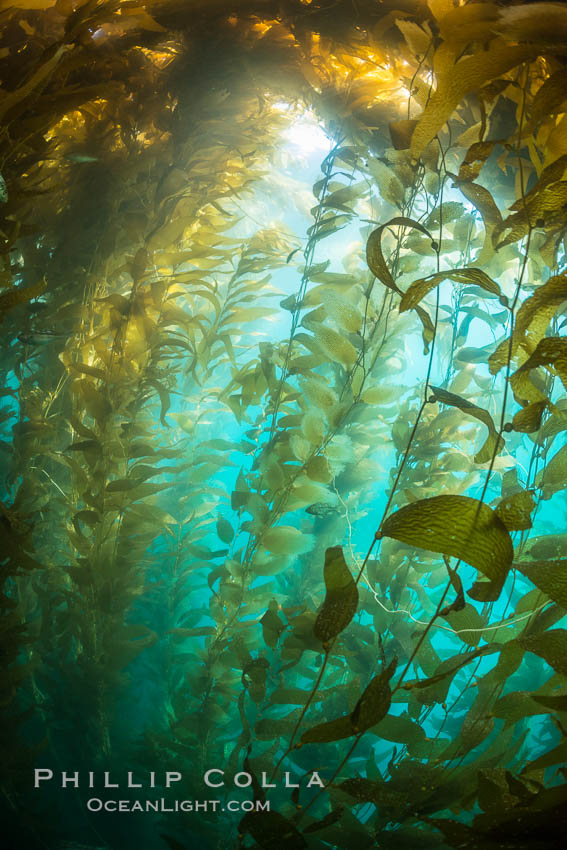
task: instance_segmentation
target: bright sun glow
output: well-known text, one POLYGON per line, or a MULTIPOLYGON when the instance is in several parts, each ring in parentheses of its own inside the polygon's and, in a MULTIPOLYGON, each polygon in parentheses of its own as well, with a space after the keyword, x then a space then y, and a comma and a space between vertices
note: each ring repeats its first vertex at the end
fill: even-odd
POLYGON ((283 138, 290 144, 301 149, 302 152, 308 153, 316 151, 328 151, 330 146, 330 140, 321 127, 314 122, 303 121, 299 121, 294 123, 286 130, 282 134, 283 138))

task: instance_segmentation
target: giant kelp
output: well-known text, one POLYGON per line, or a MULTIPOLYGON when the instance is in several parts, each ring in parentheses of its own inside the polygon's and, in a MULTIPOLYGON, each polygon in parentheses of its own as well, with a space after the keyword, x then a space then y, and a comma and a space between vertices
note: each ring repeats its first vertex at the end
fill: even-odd
POLYGON ((4 808, 13 847, 84 841, 127 847, 140 838, 109 819, 84 814, 84 791, 65 799, 66 823, 55 822, 62 800, 28 793, 34 763, 67 770, 181 771, 184 797, 203 798, 203 771, 223 767, 228 785, 239 771, 250 773, 251 790, 235 788, 231 797, 270 800, 271 810, 229 817, 228 813, 178 814, 139 828, 147 846, 371 847, 545 848, 562 839, 565 825, 565 539, 561 524, 565 485, 565 220, 567 7, 558 3, 339 0, 100 2, 17 0, 0 12, 1 166, 3 453, 2 727, 4 808), (263 193, 285 206, 285 192, 275 179, 283 130, 307 109, 324 123, 330 142, 315 184, 306 232, 254 219, 254 202, 263 193), (361 234, 338 264, 330 261, 343 232, 361 234), (327 787, 308 787, 315 769, 327 787), (286 770, 299 787, 279 785, 286 770))

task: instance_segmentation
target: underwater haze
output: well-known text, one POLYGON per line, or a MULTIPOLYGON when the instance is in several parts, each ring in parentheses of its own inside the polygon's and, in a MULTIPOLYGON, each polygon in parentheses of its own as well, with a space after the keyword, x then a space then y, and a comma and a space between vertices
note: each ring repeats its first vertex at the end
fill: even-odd
POLYGON ((416 850, 543 850, 564 845, 567 821, 567 5, 550 2, 438 0, 148 0, 15 0, 0 10, 0 265, 1 637, 1 833, 7 850, 416 850))

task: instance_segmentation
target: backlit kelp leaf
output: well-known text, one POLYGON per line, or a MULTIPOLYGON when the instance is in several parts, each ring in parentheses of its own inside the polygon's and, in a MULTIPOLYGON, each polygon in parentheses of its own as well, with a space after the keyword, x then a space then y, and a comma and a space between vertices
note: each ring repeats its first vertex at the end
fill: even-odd
POLYGON ((277 554, 290 555, 303 553, 311 549, 313 544, 313 540, 312 535, 302 533, 292 526, 277 526, 268 530, 262 537, 261 543, 271 552, 277 554))
POLYGON ((551 458, 548 462, 543 471, 542 483, 542 498, 545 500, 549 499, 554 493, 567 488, 567 446, 562 446, 551 458))
POLYGON ((509 531, 517 531, 526 530, 532 527, 531 514, 535 507, 534 490, 524 491, 512 495, 502 500, 495 508, 495 512, 509 531))
POLYGON ((388 123, 390 135, 394 149, 399 150, 409 150, 413 132, 417 123, 417 119, 403 119, 388 123))
POLYGON ((518 638, 518 642, 522 648, 537 655, 542 658, 558 673, 567 676, 567 630, 563 629, 552 629, 539 634, 529 635, 518 638))
POLYGON ((492 243, 492 236, 496 228, 502 223, 502 217, 499 209, 492 195, 488 189, 481 185, 473 182, 464 182, 456 180, 455 185, 469 202, 475 207, 480 214, 482 218, 485 230, 485 236, 482 251, 476 259, 476 263, 483 264, 488 262, 495 252, 492 243))
MULTIPOLYGON (((391 274, 383 254, 381 242, 384 230, 392 226, 408 227, 417 230, 427 236, 431 241, 433 251, 434 240, 428 230, 418 222, 406 217, 395 217, 372 232, 367 240, 366 251, 367 264, 372 274, 386 286, 402 296, 403 294, 391 274)), ((435 332, 433 324, 429 315, 422 307, 416 304, 416 310, 423 326, 424 353, 427 353, 435 332)))
MULTIPOLYGON (((455 557, 464 561, 477 569, 490 579, 491 591, 496 599, 503 585, 513 558, 513 546, 509 533, 500 519, 491 508, 475 499, 464 496, 443 495, 417 501, 407 505, 388 517, 381 528, 382 535, 394 538, 404 543, 455 557)), ((480 584, 476 583, 471 594, 473 598, 480 584)))
POLYGON ((281 814, 275 811, 254 811, 244 815, 239 824, 239 830, 242 834, 249 833, 259 846, 267 850, 300 850, 307 847, 306 841, 295 825, 281 814))
POLYGON ((561 68, 546 79, 543 84, 538 90, 531 104, 530 127, 535 128, 544 120, 561 111, 561 107, 563 103, 567 98, 566 94, 567 90, 567 69, 561 68))
POLYGON ((405 194, 405 189, 403 184, 396 173, 383 162, 380 159, 370 158, 368 162, 368 170, 374 178, 381 196, 388 203, 399 208, 403 206, 405 194))
POLYGON ((351 717, 352 725, 355 733, 359 734, 374 726, 387 715, 391 702, 391 694, 390 681, 396 670, 398 659, 394 658, 387 668, 372 679, 354 708, 351 717))
POLYGON ((378 723, 387 715, 391 702, 391 690, 389 682, 394 674, 397 664, 396 657, 386 669, 372 679, 360 698, 351 714, 314 726, 301 735, 301 744, 331 742, 355 735, 360 735, 378 723))
POLYGON ((463 57, 459 48, 450 43, 442 43, 436 51, 434 60, 437 82, 437 89, 431 96, 419 119, 412 137, 410 149, 413 159, 419 159, 425 147, 443 127, 465 95, 477 89, 487 82, 504 73, 531 57, 537 55, 537 49, 532 45, 509 45, 502 39, 498 38, 491 41, 488 49, 463 57))
POLYGON ((496 431, 489 433, 486 440, 474 457, 475 463, 480 464, 488 463, 505 447, 505 441, 503 437, 498 435, 496 431))
POLYGON ((331 360, 344 366, 347 370, 353 366, 356 361, 358 355, 356 350, 350 341, 343 335, 329 327, 313 322, 309 326, 318 345, 327 357, 331 360))
POLYGON ((484 635, 484 630, 487 625, 487 618, 480 613, 473 605, 467 603, 459 610, 455 609, 448 614, 447 620, 451 628, 455 630, 460 640, 470 646, 474 647, 478 646, 484 635))
POLYGON ((512 375, 511 380, 512 385, 514 388, 514 379, 518 376, 540 366, 553 366, 562 381, 564 387, 567 388, 567 337, 545 337, 538 342, 534 351, 521 367, 512 375))
POLYGON ((423 225, 407 217, 396 217, 380 226, 371 233, 367 241, 366 248, 366 256, 367 264, 372 274, 386 286, 399 294, 403 294, 395 282, 391 274, 383 254, 381 241, 383 233, 387 228, 395 226, 408 227, 419 231, 428 237, 433 243, 433 237, 423 225))
POLYGON ((518 562, 513 565, 536 586, 541 590, 552 600, 567 610, 567 560, 518 562))
POLYGON ((464 206, 461 202, 455 201, 449 201, 441 204, 433 210, 426 220, 426 226, 430 229, 438 228, 441 224, 445 225, 462 217, 465 210, 464 206))
POLYGON ((468 150, 459 169, 458 177, 459 181, 471 181, 476 179, 480 173, 485 162, 489 158, 497 143, 494 141, 480 141, 471 145, 468 150))
POLYGON ((350 623, 356 612, 358 604, 358 590, 351 573, 346 563, 341 547, 332 547, 327 549, 325 554, 324 575, 326 594, 324 602, 315 622, 313 631, 315 636, 325 645, 339 634, 350 623))
POLYGON ((280 636, 286 627, 278 614, 279 607, 277 601, 273 600, 269 603, 268 611, 263 616, 260 621, 262 627, 263 637, 266 644, 273 648, 277 645, 280 636))
POLYGON ((476 463, 485 463, 490 461, 494 455, 504 448, 504 441, 502 437, 499 437, 491 414, 486 410, 455 394, 443 389, 432 386, 431 387, 435 401, 446 405, 455 407, 459 409, 487 425, 489 432, 488 438, 477 454, 474 459, 476 463))
POLYGON ((452 679, 457 672, 472 661, 480 656, 500 651, 501 647, 497 644, 487 644, 471 652, 461 655, 457 655, 441 662, 433 675, 425 679, 403 682, 402 687, 406 690, 420 690, 431 689, 425 700, 418 695, 418 700, 427 704, 444 701, 448 692, 452 679), (433 687, 442 684, 441 689, 433 687))
POLYGON ((426 277, 418 279, 412 283, 402 297, 400 304, 400 313, 413 308, 430 292, 444 281, 448 279, 463 284, 474 284, 488 292, 497 295, 503 302, 504 298, 499 285, 480 269, 476 268, 462 268, 464 269, 449 270, 432 274, 426 277))
POLYGON ((492 374, 496 374, 508 361, 510 351, 513 358, 520 344, 527 349, 529 353, 533 352, 544 336, 551 320, 560 306, 567 298, 567 273, 550 277, 545 284, 538 287, 534 293, 523 302, 518 311, 511 343, 509 338, 502 341, 489 358, 489 366, 492 374))
POLYGON ((538 431, 541 425, 543 414, 548 405, 548 401, 537 401, 527 405, 515 414, 512 420, 512 429, 521 433, 534 433, 538 431))

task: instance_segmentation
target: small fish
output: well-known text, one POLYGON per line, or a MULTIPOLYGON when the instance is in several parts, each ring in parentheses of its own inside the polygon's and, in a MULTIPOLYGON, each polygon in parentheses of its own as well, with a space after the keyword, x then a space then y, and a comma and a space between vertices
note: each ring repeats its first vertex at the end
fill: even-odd
POLYGON ((40 345, 51 341, 54 339, 68 336, 68 334, 45 330, 43 331, 37 331, 23 332, 17 335, 17 339, 24 344, 29 345, 40 345))
POLYGON ((336 505, 327 504, 323 502, 319 502, 309 506, 305 509, 307 513, 322 518, 331 516, 339 513, 339 509, 336 505))
POLYGON ((71 152, 64 155, 64 159, 76 163, 89 163, 98 162, 99 158, 86 153, 76 152, 71 152))

